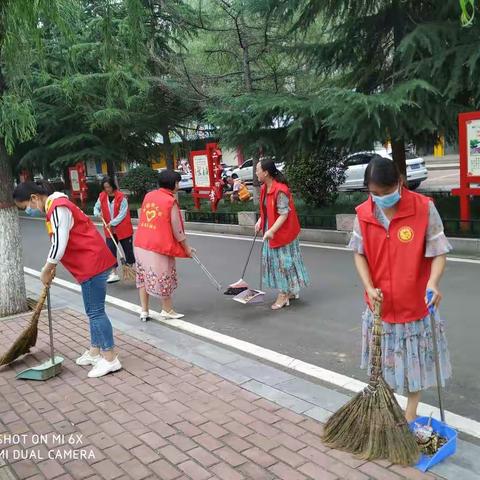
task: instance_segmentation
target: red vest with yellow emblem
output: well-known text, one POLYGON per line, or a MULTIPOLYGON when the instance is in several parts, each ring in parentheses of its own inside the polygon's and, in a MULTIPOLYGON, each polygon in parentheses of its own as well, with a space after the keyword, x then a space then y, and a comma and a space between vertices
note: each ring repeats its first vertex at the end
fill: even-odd
MULTIPOLYGON (((124 219, 116 226, 111 229, 119 240, 122 240, 133 236, 133 229, 129 210, 127 208, 127 213, 124 219)), ((109 200, 106 192, 101 192, 99 197, 102 215, 107 224, 112 220, 110 215, 109 200)), ((117 190, 114 191, 114 218, 119 214, 121 203, 125 197, 123 193, 122 193, 117 190)), ((104 228, 105 237, 110 238, 109 232, 104 228)))
MULTIPOLYGON (((137 247, 171 257, 187 257, 186 253, 180 242, 175 238, 172 228, 171 219, 172 209, 178 205, 174 196, 173 192, 167 189, 159 189, 147 193, 142 204, 139 222, 135 237, 134 244, 137 247)), ((183 228, 183 223, 181 217, 180 218, 183 228)))
POLYGON ((46 206, 46 211, 47 231, 51 237, 52 231, 50 221, 53 213, 56 207, 62 206, 67 208, 71 211, 73 219, 73 226, 70 231, 68 242, 65 252, 61 260, 62 264, 80 284, 103 272, 115 266, 116 260, 106 245, 104 240, 88 216, 66 197, 60 197, 52 200, 48 200, 46 206))
POLYGON ((297 238, 301 230, 299 221, 291 193, 287 185, 274 180, 270 190, 267 194, 267 186, 262 184, 260 200, 261 224, 265 229, 265 213, 268 220, 268 228, 271 228, 278 218, 277 201, 278 193, 283 192, 289 199, 289 206, 290 210, 286 220, 274 236, 269 242, 270 248, 279 248, 289 244, 297 238))
MULTIPOLYGON (((429 219, 429 205, 430 199, 422 195, 403 189, 401 198, 398 204, 398 209, 390 223, 388 231, 381 225, 375 217, 374 210, 375 205, 371 198, 356 208, 363 239, 364 250, 374 287, 382 290, 384 300, 382 306, 382 320, 389 323, 405 323, 421 319, 429 314, 424 300, 431 269, 431 259, 425 257, 426 237, 429 219)), ((367 303, 369 298, 365 295, 367 303)))

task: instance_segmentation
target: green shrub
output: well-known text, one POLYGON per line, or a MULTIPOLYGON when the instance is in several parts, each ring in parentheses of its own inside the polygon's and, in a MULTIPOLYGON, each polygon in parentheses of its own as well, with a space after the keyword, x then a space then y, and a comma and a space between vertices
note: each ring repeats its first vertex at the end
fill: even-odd
POLYGON ((142 165, 131 169, 124 175, 120 181, 120 187, 129 190, 136 199, 142 199, 148 191, 152 190, 158 187, 158 172, 147 166, 142 165))
POLYGON ((323 146, 312 152, 301 154, 287 161, 285 168, 285 174, 292 190, 296 192, 305 202, 309 206, 317 206, 330 205, 336 201, 338 193, 338 186, 344 182, 345 176, 345 168, 342 163, 342 155, 340 151, 333 147, 327 146, 323 146))
POLYGON ((88 192, 88 199, 91 200, 95 201, 98 197, 102 190, 102 185, 97 181, 89 181, 91 182, 87 182, 88 192))

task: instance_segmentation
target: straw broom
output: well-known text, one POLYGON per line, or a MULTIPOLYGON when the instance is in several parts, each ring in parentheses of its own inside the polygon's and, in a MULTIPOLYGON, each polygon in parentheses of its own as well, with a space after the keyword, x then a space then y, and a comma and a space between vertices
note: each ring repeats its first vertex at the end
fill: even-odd
POLYGON ((386 459, 396 464, 409 465, 416 463, 420 454, 418 446, 405 418, 404 414, 395 397, 393 391, 385 381, 382 375, 382 352, 381 343, 382 337, 381 302, 376 302, 374 309, 374 322, 371 346, 372 350, 371 371, 369 383, 366 388, 330 417, 324 428, 323 441, 329 447, 350 452, 365 460, 380 459, 386 459))
POLYGON ((116 248, 120 255, 120 259, 122 266, 122 276, 124 281, 134 281, 136 278, 136 273, 135 268, 127 264, 125 256, 123 252, 119 247, 118 243, 115 239, 111 230, 105 221, 103 217, 101 217, 105 228, 109 232, 110 236, 116 247, 116 248))
POLYGON ((35 346, 36 344, 38 332, 38 323, 47 295, 49 286, 45 286, 35 308, 28 326, 17 339, 12 346, 0 359, 0 366, 6 365, 12 362, 21 356, 29 352, 31 347, 35 346))

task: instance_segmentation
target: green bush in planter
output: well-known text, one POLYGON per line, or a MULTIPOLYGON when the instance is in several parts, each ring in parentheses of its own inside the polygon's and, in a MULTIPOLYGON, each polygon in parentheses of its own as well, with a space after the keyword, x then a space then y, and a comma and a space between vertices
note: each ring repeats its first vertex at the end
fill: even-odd
POLYGON ((152 190, 158 187, 158 172, 147 166, 142 165, 131 169, 124 175, 120 181, 120 188, 129 190, 132 194, 132 196, 138 199, 142 199, 148 191, 152 190))

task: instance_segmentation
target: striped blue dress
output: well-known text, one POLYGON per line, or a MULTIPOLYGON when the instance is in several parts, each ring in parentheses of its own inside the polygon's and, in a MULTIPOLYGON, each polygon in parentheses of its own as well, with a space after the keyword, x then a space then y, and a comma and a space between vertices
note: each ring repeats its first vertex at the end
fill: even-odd
MULTIPOLYGON (((262 279, 263 287, 277 289, 281 292, 295 295, 299 293, 301 288, 308 286, 310 282, 309 276, 304 263, 298 238, 289 244, 279 248, 271 248, 268 241, 263 242, 262 255, 262 279)), ((281 191, 277 198, 277 210, 279 215, 288 214, 290 210, 288 197, 281 191)), ((267 219, 264 231, 269 228, 267 219)))
MULTIPOLYGON (((383 322, 382 353, 383 376, 388 384, 398 393, 404 393, 421 391, 436 385, 436 378, 435 363, 430 316, 415 321, 403 324, 398 324, 383 322)), ((429 221, 426 239, 425 257, 434 257, 448 253, 453 249, 444 233, 442 221, 436 207, 430 202, 429 221)), ((439 353, 442 387, 450 376, 452 372, 445 330, 445 322, 437 311, 435 315, 435 321, 439 353)), ((374 318, 371 310, 367 307, 362 316, 362 345, 361 368, 367 368, 370 376, 371 352, 370 344, 374 318)), ((355 253, 364 254, 363 241, 358 219, 355 219, 354 227, 349 246, 355 253)), ((381 209, 375 206, 375 216, 386 230, 390 222, 381 209)))

